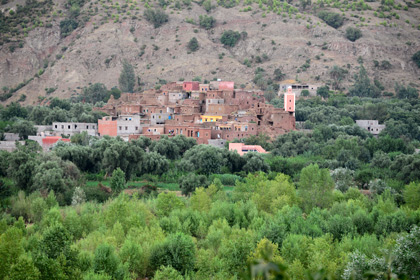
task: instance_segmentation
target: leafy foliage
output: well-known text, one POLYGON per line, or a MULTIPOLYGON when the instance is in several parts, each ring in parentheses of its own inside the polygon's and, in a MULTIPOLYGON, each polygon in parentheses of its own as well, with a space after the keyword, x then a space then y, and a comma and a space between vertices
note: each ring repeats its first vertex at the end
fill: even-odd
POLYGON ((336 29, 342 26, 344 21, 343 17, 339 14, 334 12, 326 11, 322 11, 318 13, 318 17, 325 21, 327 24, 336 29))
POLYGON ((354 42, 362 37, 362 33, 360 29, 351 27, 348 27, 346 30, 346 35, 345 33, 346 38, 353 42, 354 42))
POLYGON ((239 32, 231 30, 226 30, 228 31, 224 31, 222 35, 220 40, 223 45, 229 47, 234 47, 240 39, 241 38, 241 34, 239 32))
POLYGON ((135 75, 133 66, 126 61, 124 61, 123 64, 123 68, 120 75, 119 79, 119 83, 120 89, 124 92, 128 92, 132 93, 134 91, 135 81, 135 75))
POLYGON ((211 29, 215 26, 216 22, 216 20, 211 16, 204 15, 200 15, 199 18, 199 23, 200 27, 201 27, 207 30, 211 29))
POLYGON ((193 52, 197 51, 199 48, 199 44, 197 39, 195 38, 197 37, 194 37, 188 42, 187 47, 188 49, 193 52))
POLYGON ((157 9, 152 9, 148 8, 150 9, 145 10, 144 15, 145 19, 154 25, 154 28, 158 28, 168 21, 169 17, 163 10, 157 9))

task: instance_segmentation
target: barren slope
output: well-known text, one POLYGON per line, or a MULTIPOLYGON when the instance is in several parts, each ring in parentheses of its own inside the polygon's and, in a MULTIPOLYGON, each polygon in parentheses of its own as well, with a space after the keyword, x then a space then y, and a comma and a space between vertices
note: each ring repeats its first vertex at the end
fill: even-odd
MULTIPOLYGON (((343 85, 351 84, 353 74, 358 71, 358 56, 362 57, 371 78, 377 78, 392 92, 395 82, 420 84, 420 69, 410 60, 413 53, 420 50, 420 31, 416 28, 420 23, 420 8, 398 11, 400 20, 387 20, 398 25, 394 27, 387 27, 377 24, 384 21, 374 16, 372 11, 362 11, 366 26, 362 26, 363 37, 355 42, 345 39, 344 32, 347 27, 360 23, 360 19, 353 16, 362 12, 347 11, 345 24, 338 29, 334 29, 315 16, 302 13, 294 15, 267 13, 265 18, 257 4, 251 4, 253 12, 239 12, 243 4, 229 9, 218 7, 208 14, 217 20, 216 26, 208 31, 185 21, 188 17, 198 22, 198 16, 206 13, 202 7, 195 3, 191 3, 191 9, 185 8, 179 11, 168 8, 169 22, 156 29, 142 17, 144 9, 143 3, 137 5, 137 19, 120 16, 119 20, 100 24, 103 14, 100 5, 92 2, 92 6, 85 4, 82 10, 87 14, 90 7, 92 11, 96 5, 100 11, 66 38, 60 38, 59 24, 65 15, 55 17, 52 21, 52 28, 38 27, 28 33, 24 40, 23 48, 16 48, 12 54, 9 50, 10 42, 0 46, 0 88, 4 86, 12 88, 21 82, 32 78, 43 66, 45 59, 50 62, 44 73, 13 94, 6 102, 16 101, 24 93, 27 97, 25 103, 34 105, 40 96, 49 96, 69 97, 91 83, 103 83, 108 87, 118 86, 118 77, 125 59, 135 66, 136 74, 145 84, 144 88, 152 88, 159 78, 171 81, 182 79, 189 80, 198 76, 208 80, 219 78, 253 86, 252 81, 256 67, 262 67, 271 75, 276 68, 281 68, 286 75, 286 79, 296 79, 304 83, 324 84, 330 80, 328 72, 333 65, 344 67, 350 72, 343 85), (249 35, 232 48, 225 48, 220 42, 222 31, 230 29, 241 32, 246 31, 249 35), (243 64, 244 59, 264 55, 268 55, 268 60, 248 67, 243 64), (193 37, 197 37, 201 49, 189 54, 185 44, 193 37), (388 60, 392 65, 390 70, 382 70, 374 67, 373 60, 388 60), (310 68, 303 72, 297 70, 310 58, 310 68), (52 94, 47 95, 45 88, 57 88, 52 94), (143 55, 139 56, 143 45, 147 45, 143 55)), ((63 3, 55 5, 54 10, 64 9, 63 3)), ((369 3, 375 9, 380 3, 369 3)))

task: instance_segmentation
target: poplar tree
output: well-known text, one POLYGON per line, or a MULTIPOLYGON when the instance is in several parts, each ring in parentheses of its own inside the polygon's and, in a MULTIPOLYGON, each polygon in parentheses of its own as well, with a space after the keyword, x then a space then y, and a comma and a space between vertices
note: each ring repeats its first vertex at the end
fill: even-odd
POLYGON ((123 64, 123 68, 120 75, 119 80, 119 85, 122 92, 127 92, 132 93, 134 90, 135 82, 135 78, 134 69, 132 65, 126 61, 124 61, 123 64))

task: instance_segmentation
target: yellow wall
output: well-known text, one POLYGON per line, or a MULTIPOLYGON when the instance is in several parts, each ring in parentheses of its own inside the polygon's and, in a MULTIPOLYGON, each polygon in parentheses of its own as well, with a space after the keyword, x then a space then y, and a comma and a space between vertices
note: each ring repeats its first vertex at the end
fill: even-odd
POLYGON ((214 116, 202 115, 201 117, 201 121, 204 122, 214 122, 222 119, 222 116, 214 116))

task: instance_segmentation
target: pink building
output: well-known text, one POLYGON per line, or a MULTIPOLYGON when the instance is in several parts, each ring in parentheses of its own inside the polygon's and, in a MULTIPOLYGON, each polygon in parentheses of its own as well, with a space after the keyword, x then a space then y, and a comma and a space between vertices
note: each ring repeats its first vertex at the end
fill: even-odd
POLYGON ((234 82, 230 81, 220 81, 219 84, 219 90, 234 90, 234 82))
POLYGON ((194 91, 199 91, 200 87, 199 86, 199 82, 183 82, 183 90, 187 92, 194 91))
POLYGON ((292 88, 289 86, 287 90, 287 93, 284 94, 284 110, 288 112, 295 112, 295 95, 292 91, 292 88))
POLYGON ((246 145, 243 143, 229 143, 229 150, 232 151, 237 151, 240 156, 241 154, 241 156, 249 152, 266 153, 268 153, 259 145, 246 145))

